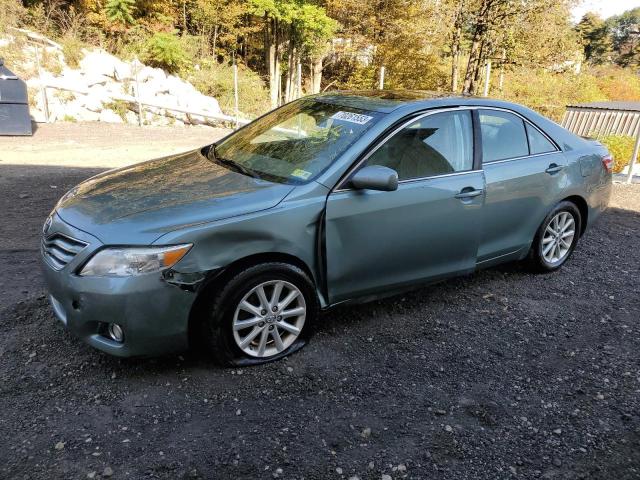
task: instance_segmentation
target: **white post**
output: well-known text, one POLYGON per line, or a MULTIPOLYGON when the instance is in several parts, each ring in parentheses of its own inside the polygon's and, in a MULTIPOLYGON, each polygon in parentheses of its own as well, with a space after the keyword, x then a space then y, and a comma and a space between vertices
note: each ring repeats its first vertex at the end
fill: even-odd
POLYGON ((629 164, 629 169, 627 179, 627 183, 629 184, 632 182, 634 165, 635 165, 636 159, 640 150, 640 126, 639 126, 636 139, 632 157, 629 164))
POLYGON ((41 92, 46 123, 50 123, 50 116, 47 96, 45 83, 43 82, 41 66, 40 64, 39 49, 37 44, 34 44, 35 48, 35 52, 37 69, 39 78, 40 88, 41 92))
POLYGON ((385 73, 385 67, 383 66, 380 67, 379 78, 379 89, 382 90, 384 89, 385 73))
POLYGON ((138 114, 139 126, 142 127, 143 125, 143 113, 142 104, 140 98, 140 90, 139 79, 138 74, 140 65, 141 65, 137 57, 135 57, 133 63, 135 74, 135 82, 136 86, 135 91, 135 96, 137 104, 138 110, 138 114))
POLYGON ((491 62, 489 59, 486 64, 485 75, 485 80, 483 96, 488 98, 490 84, 491 68, 491 62))
POLYGON ((236 130, 239 126, 239 105, 238 82, 238 68, 234 58, 233 70, 234 80, 234 95, 235 117, 235 124, 236 130))

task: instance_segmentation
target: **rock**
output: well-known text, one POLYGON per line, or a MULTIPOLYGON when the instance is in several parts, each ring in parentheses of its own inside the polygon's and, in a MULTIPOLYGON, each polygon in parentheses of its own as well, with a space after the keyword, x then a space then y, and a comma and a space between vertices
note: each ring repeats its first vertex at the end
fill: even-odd
POLYGON ((382 474, 381 479, 382 480, 392 480, 392 477, 390 475, 386 474, 382 474))
POLYGON ((139 122, 137 113, 136 113, 132 111, 127 111, 126 116, 126 123, 128 124, 137 125, 139 122))
POLYGON ((242 414, 241 408, 240 410, 239 408, 236 412, 236 415, 239 416, 242 414))
POLYGON ((558 429, 554 429, 553 432, 553 433, 557 435, 561 435, 562 431, 559 427, 558 429))
POLYGON ((450 432, 454 431, 453 430, 453 428, 449 425, 447 425, 444 427, 445 431, 450 432))
POLYGON ((114 473, 111 467, 107 466, 103 471, 102 476, 105 477, 111 477, 113 474, 114 473))
POLYGON ((364 438, 368 438, 371 436, 371 432, 372 432, 371 428, 367 427, 362 430, 361 435, 364 438))
POLYGON ((94 479, 96 475, 96 472, 94 471, 87 473, 87 478, 92 479, 94 479))
POLYGON ((112 110, 109 109, 105 109, 100 112, 99 119, 100 122, 115 123, 123 123, 122 117, 112 110))
POLYGON ((65 447, 65 442, 60 441, 56 443, 54 447, 57 450, 63 450, 65 447))
POLYGON ((343 469, 339 467, 336 468, 336 473, 340 475, 342 475, 343 471, 343 469))
POLYGON ((405 472, 407 469, 405 465, 404 464, 400 464, 397 466, 397 470, 400 472, 405 472))
POLYGON ((97 49, 98 50, 88 51, 79 63, 81 71, 86 74, 97 75, 102 75, 116 79, 116 71, 119 67, 121 73, 123 69, 122 65, 124 62, 103 50, 97 49))
MULTIPOLYGON (((145 66, 139 70, 138 75, 138 82, 151 83, 155 85, 161 85, 166 80, 167 76, 162 69, 145 66)), ((144 88, 150 88, 150 85, 145 85, 144 88)))

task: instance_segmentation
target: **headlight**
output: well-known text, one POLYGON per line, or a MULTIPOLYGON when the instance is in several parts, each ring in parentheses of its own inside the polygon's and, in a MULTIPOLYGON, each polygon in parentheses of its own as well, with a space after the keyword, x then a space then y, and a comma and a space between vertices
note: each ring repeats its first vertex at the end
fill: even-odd
POLYGON ((156 247, 108 248, 98 251, 81 270, 80 276, 112 276, 117 277, 132 276, 164 270, 173 266, 191 249, 192 243, 174 246, 162 247, 156 247))

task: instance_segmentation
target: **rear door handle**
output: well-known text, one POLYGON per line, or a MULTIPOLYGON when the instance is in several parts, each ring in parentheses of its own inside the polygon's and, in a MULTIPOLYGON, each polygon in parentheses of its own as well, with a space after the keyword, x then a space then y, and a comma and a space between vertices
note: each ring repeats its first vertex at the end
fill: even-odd
POLYGON ((455 198, 462 199, 467 199, 476 197, 481 195, 485 192, 484 191, 483 189, 469 189, 465 188, 459 193, 455 195, 455 198))
POLYGON ((553 163, 549 165, 549 167, 544 171, 547 173, 551 175, 552 175, 559 172, 564 168, 563 166, 553 163))

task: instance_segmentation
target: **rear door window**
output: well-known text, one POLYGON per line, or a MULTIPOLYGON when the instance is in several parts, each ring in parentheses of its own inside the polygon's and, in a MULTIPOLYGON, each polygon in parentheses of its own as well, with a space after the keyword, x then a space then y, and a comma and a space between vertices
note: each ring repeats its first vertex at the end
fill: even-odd
POLYGON ((513 114, 507 112, 490 110, 479 110, 482 141, 483 161, 485 163, 495 161, 527 156, 529 155, 529 149, 526 131, 524 121, 519 117, 513 114))

